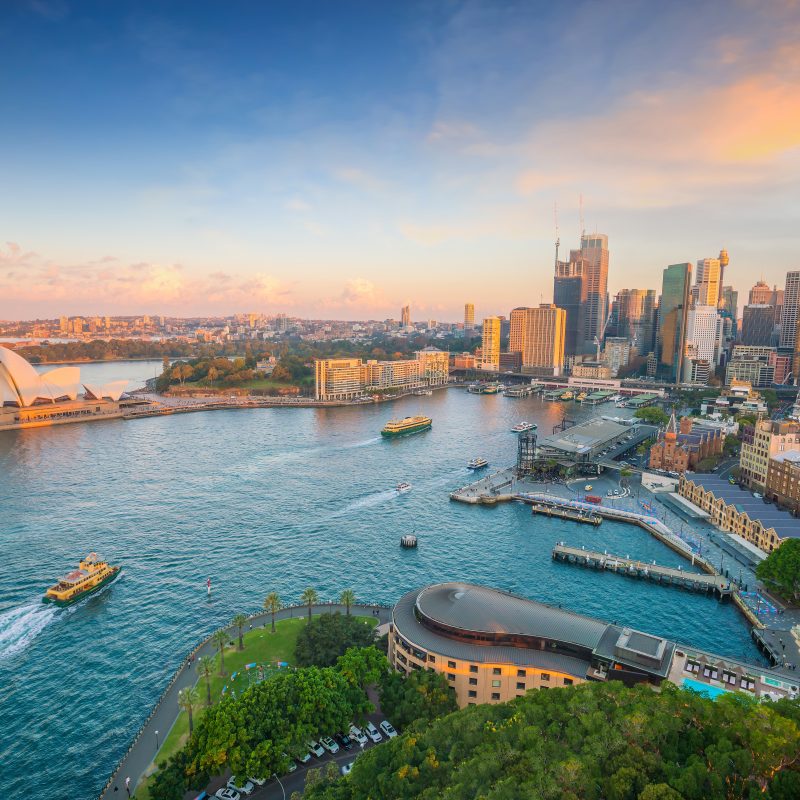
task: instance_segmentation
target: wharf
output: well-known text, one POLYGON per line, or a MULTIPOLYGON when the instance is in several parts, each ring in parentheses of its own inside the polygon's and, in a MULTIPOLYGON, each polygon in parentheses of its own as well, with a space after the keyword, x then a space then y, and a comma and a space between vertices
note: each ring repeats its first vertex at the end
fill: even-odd
POLYGON ((480 479, 480 480, 457 489, 450 494, 450 500, 473 504, 494 505, 499 502, 506 502, 515 499, 513 492, 514 468, 509 467, 480 479))
POLYGON ((713 593, 722 599, 730 596, 735 591, 731 581, 717 574, 690 573, 678 568, 672 568, 606 553, 588 550, 559 543, 552 550, 552 559, 597 569, 609 570, 632 577, 645 579, 698 592, 713 593))
POLYGON ((600 515, 578 510, 561 508, 552 504, 540 503, 532 503, 532 513, 545 515, 551 517, 555 517, 598 526, 602 523, 602 518, 600 515))

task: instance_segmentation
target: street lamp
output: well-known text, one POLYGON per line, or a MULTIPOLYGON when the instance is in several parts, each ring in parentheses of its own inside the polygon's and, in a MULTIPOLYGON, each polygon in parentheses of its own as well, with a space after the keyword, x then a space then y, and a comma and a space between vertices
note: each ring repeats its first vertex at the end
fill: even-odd
POLYGON ((155 729, 156 747, 156 753, 158 753, 159 747, 159 731, 155 729))
POLYGON ((283 795, 283 800, 286 800, 285 790, 284 787, 277 774, 273 774, 273 776, 281 787, 283 795))

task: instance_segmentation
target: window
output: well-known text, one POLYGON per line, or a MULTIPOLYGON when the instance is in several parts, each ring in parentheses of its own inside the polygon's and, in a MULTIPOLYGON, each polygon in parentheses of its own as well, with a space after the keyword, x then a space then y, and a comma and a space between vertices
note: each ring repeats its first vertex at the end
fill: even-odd
POLYGON ((477 692, 474 690, 469 690, 468 695, 471 698, 476 698, 477 696, 477 692))
POLYGON ((519 690, 524 690, 526 687, 524 682, 517 682, 516 687, 519 690))
POLYGON ((500 675, 501 673, 501 668, 497 667, 493 668, 493 674, 496 675, 500 675))
POLYGON ((452 669, 456 668, 456 663, 453 661, 448 661, 449 662, 447 664, 448 668, 452 669))
POLYGON ((498 693, 492 693, 491 695, 491 699, 494 700, 500 700, 500 694, 498 693))
POLYGON ((469 684, 472 685, 477 685, 478 683, 478 682, 477 678, 469 678, 469 684))
POLYGON ((494 679, 496 680, 492 680, 492 687, 499 688, 501 685, 501 681, 498 679, 494 679))
POLYGON ((468 705, 470 706, 472 706, 477 705, 473 702, 469 702, 468 705))
POLYGON ((549 682, 550 680, 550 674, 548 673, 542 673, 540 677, 541 681, 545 682, 549 682))
POLYGON ((433 663, 435 663, 436 659, 434 655, 430 654, 428 656, 428 660, 433 663))
POLYGON ((478 669, 477 665, 470 665, 469 670, 472 673, 477 673, 478 671, 478 669))
POLYGON ((517 672, 517 677, 526 677, 526 670, 522 669, 518 669, 517 672))
POLYGON ((564 680, 563 682, 565 686, 573 685, 573 679, 569 678, 564 678, 564 680))
POLYGON ((452 673, 448 673, 447 675, 447 679, 451 681, 454 681, 455 679, 455 675, 452 673))

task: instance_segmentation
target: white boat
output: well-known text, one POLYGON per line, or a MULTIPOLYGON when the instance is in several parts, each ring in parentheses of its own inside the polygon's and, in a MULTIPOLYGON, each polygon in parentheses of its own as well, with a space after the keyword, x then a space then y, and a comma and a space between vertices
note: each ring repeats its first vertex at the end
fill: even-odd
POLYGON ((489 462, 484 458, 480 457, 476 457, 469 461, 467 465, 468 469, 477 470, 482 468, 487 467, 489 462))
POLYGON ((406 482, 400 482, 396 487, 396 492, 399 494, 405 493, 411 490, 412 486, 406 482))
POLYGON ((537 428, 536 424, 523 421, 512 427, 511 432, 520 433, 537 428))

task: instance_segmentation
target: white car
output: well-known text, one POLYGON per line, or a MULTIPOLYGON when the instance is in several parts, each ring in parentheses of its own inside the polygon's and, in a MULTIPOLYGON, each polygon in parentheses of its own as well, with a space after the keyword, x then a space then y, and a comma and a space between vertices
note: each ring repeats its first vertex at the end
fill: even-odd
POLYGON ((239 786, 240 781, 237 780, 236 776, 232 776, 229 780, 226 785, 227 788, 241 795, 249 796, 255 789, 255 784, 248 779, 243 782, 243 785, 239 786))
POLYGON ((241 796, 239 792, 226 787, 220 789, 216 792, 214 796, 220 800, 241 800, 241 796))
POLYGON ((365 732, 374 743, 378 743, 382 741, 381 733, 377 729, 372 722, 368 722, 365 728, 365 732))
POLYGON ((343 776, 349 775, 352 769, 353 762, 342 764, 340 771, 343 776))
POLYGON ((320 737, 320 743, 325 750, 332 754, 339 752, 339 746, 332 738, 328 737, 320 737))
POLYGON ((368 742, 367 736, 363 732, 362 730, 353 724, 351 724, 349 730, 351 738, 355 739, 358 744, 363 748, 368 742))
POLYGON ((324 755, 324 750, 320 744, 316 740, 312 740, 307 742, 307 746, 310 752, 317 757, 320 758, 324 755))
POLYGON ((252 777, 248 777, 248 781, 259 787, 265 785, 267 779, 252 777))
POLYGON ((297 764, 287 753, 283 752, 282 755, 289 761, 288 773, 293 773, 297 768, 297 764))
POLYGON ((398 735, 397 732, 388 720, 385 720, 380 723, 380 729, 387 738, 390 739, 395 737, 398 735))
POLYGON ((298 762, 302 764, 307 764, 311 759, 311 753, 307 752, 300 752, 295 757, 298 762))

